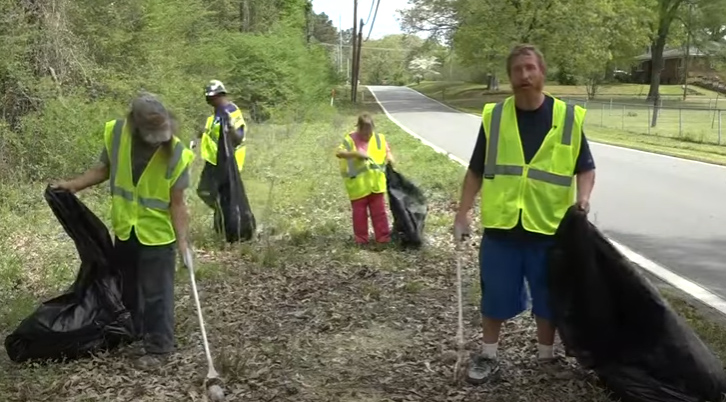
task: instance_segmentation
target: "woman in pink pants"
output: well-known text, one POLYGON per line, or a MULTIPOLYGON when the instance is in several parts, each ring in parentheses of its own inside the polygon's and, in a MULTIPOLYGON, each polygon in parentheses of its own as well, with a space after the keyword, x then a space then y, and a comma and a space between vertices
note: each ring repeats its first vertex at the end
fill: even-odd
POLYGON ((391 232, 387 216, 385 196, 387 191, 385 171, 386 164, 393 162, 389 146, 384 135, 373 131, 375 127, 371 116, 367 114, 361 114, 358 119, 356 131, 346 135, 336 154, 340 161, 341 172, 348 195, 351 201, 353 214, 353 226, 356 243, 363 244, 368 243, 368 220, 369 210, 377 243, 389 243, 391 232))

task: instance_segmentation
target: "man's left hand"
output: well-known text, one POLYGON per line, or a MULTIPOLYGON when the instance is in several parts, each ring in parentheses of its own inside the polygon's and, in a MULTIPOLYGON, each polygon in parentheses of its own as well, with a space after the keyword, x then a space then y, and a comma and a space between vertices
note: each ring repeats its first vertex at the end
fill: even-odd
POLYGON ((586 214, 589 213, 590 209, 590 205, 589 200, 585 199, 581 199, 583 200, 578 200, 576 204, 580 210, 586 213, 586 214))

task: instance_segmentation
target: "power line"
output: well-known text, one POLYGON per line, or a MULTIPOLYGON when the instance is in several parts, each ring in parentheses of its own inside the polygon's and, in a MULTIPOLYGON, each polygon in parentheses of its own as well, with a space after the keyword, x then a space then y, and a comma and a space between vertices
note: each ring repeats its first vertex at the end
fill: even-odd
POLYGON ((352 43, 352 58, 351 62, 352 64, 350 81, 351 83, 351 101, 355 103, 356 99, 356 87, 355 83, 356 79, 356 64, 357 56, 356 58, 357 45, 357 21, 358 17, 357 16, 358 0, 353 0, 354 7, 353 8, 353 20, 352 43))
MULTIPOLYGON (((392 51, 407 52, 416 50, 418 49, 413 48, 407 49, 387 48, 377 47, 373 47, 365 46, 364 49, 369 50, 375 50, 392 51)), ((316 44, 327 46, 333 46, 337 47, 340 45, 336 44, 329 43, 323 42, 319 42, 316 44)), ((342 47, 347 48, 353 47, 350 45, 342 45, 342 47)))
POLYGON ((369 20, 370 22, 371 16, 371 15, 373 12, 374 5, 376 0, 371 0, 371 5, 368 16, 364 25, 368 25, 369 20))
POLYGON ((377 14, 380 3, 380 0, 377 0, 376 5, 375 12, 373 17, 373 21, 372 21, 370 26, 368 36, 367 34, 366 42, 370 38, 377 14))
POLYGON ((355 67, 355 77, 354 81, 355 89, 353 101, 354 103, 357 102, 357 95, 358 83, 360 75, 360 66, 362 47, 362 41, 363 43, 362 35, 364 24, 362 17, 360 20, 360 28, 357 34, 358 38, 356 44, 357 48, 355 51, 356 56, 355 67))
POLYGON ((337 48, 338 56, 338 70, 339 74, 342 74, 343 52, 342 30, 340 28, 342 25, 342 14, 339 14, 339 20, 338 39, 338 43, 336 47, 337 48))

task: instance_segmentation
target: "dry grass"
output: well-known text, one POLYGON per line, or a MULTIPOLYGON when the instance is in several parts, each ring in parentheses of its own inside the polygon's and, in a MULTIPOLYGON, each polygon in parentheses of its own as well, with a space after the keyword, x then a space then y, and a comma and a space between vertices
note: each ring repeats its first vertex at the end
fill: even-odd
MULTIPOLYGON (((524 315, 506 325, 502 346, 507 381, 481 387, 451 383, 453 364, 450 358, 456 332, 455 254, 449 230, 463 172, 462 168, 408 136, 381 115, 376 115, 378 129, 388 135, 403 174, 417 182, 428 194, 431 210, 427 223, 427 245, 420 251, 401 251, 391 247, 358 248, 351 245, 350 211, 332 154, 341 137, 354 123, 353 114, 317 111, 312 123, 256 126, 250 132, 248 164, 243 178, 257 219, 263 227, 261 239, 240 246, 222 247, 212 236, 211 215, 192 194, 193 237, 198 248, 200 289, 211 343, 230 401, 360 401, 479 401, 596 402, 608 400, 589 375, 572 366, 575 380, 558 381, 541 374, 534 365, 534 329, 530 318, 524 315)), ((160 371, 145 373, 134 370, 127 359, 114 352, 63 364, 11 364, 3 354, 0 358, 0 401, 203 401, 201 382, 206 370, 186 272, 180 269, 177 290, 177 340, 179 348, 172 361, 160 371)), ((8 189, 0 216, 4 227, 12 228, 0 242, 0 288, 4 308, 0 309, 0 329, 7 333, 42 300, 55 294, 70 283, 77 265, 73 247, 42 201, 42 184, 8 189)), ((467 348, 479 348, 477 245, 476 238, 464 253, 466 305, 465 310, 467 348)), ((82 195, 82 199, 106 220, 108 207, 104 189, 82 195)))

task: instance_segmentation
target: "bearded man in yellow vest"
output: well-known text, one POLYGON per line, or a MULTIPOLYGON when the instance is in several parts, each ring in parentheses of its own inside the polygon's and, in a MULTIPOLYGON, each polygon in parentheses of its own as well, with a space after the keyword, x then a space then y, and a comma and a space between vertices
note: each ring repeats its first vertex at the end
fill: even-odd
POLYGON ((217 209, 217 184, 215 170, 217 163, 218 142, 220 138, 220 124, 226 122, 232 127, 228 132, 232 134, 231 142, 235 149, 234 154, 238 169, 241 173, 246 157, 246 123, 241 110, 227 98, 227 91, 223 83, 217 80, 212 80, 205 87, 206 102, 213 107, 213 114, 207 117, 204 130, 199 135, 201 156, 205 163, 200 179, 197 191, 198 196, 211 208, 217 209))
POLYGON ((104 138, 105 145, 101 153, 99 164, 78 177, 54 185, 74 193, 108 180, 110 185, 112 229, 115 235, 115 264, 120 264, 123 274, 123 301, 132 316, 137 337, 143 339, 143 347, 137 349, 138 368, 150 368, 163 364, 165 357, 174 350, 174 282, 177 246, 183 257, 187 250, 188 214, 183 195, 190 182, 189 166, 195 156, 174 134, 177 128, 176 120, 155 95, 145 93, 133 100, 127 119, 112 120, 105 123, 104 138))
POLYGON ((469 233, 470 219, 468 215, 477 194, 481 188, 481 219, 483 230, 480 253, 481 302, 483 350, 473 358, 468 371, 468 381, 478 385, 498 373, 498 342, 502 323, 522 313, 527 307, 524 280, 528 282, 537 330, 539 361, 547 371, 562 368, 553 348, 555 333, 548 301, 547 270, 547 254, 553 243, 553 236, 567 209, 574 203, 587 212, 595 178, 595 166, 583 129, 585 110, 578 106, 570 105, 543 92, 546 67, 543 55, 532 45, 521 45, 514 48, 507 59, 507 68, 514 95, 499 103, 484 105, 480 130, 464 182, 461 199, 454 227, 455 240, 459 241, 469 233))
POLYGON ((369 213, 377 243, 389 243, 391 232, 387 215, 385 198, 387 191, 387 185, 385 171, 386 164, 393 163, 393 158, 387 140, 383 134, 374 132, 375 125, 371 116, 363 113, 358 119, 357 130, 345 136, 336 153, 336 157, 340 160, 340 169, 348 196, 351 201, 354 237, 357 244, 367 244, 369 239, 368 223, 369 213))

